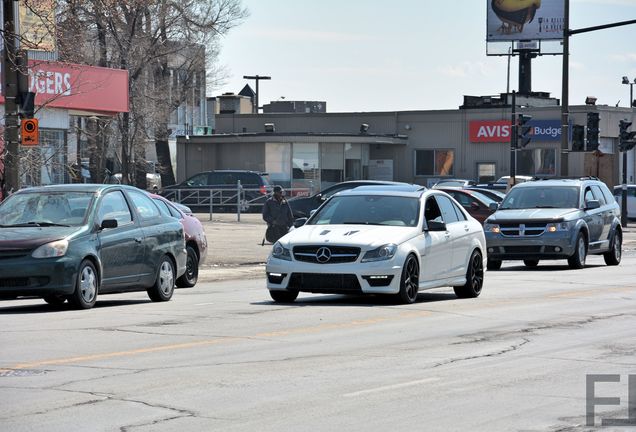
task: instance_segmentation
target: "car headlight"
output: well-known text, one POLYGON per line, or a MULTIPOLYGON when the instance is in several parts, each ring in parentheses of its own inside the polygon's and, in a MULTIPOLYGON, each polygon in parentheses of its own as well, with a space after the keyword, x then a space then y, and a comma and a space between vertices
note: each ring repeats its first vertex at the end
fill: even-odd
POLYGON ((57 241, 51 242, 43 245, 37 248, 32 254, 32 258, 44 258, 61 257, 65 255, 67 251, 68 247, 68 240, 59 240, 57 241))
POLYGON ((361 261, 362 262, 369 262, 387 260, 391 259, 395 254, 397 250, 397 245, 393 244, 387 244, 366 252, 361 261))
POLYGON ((274 245, 272 249, 272 257, 279 259, 291 261, 291 257, 290 250, 284 247, 283 247, 281 243, 277 241, 274 245))
POLYGON ((560 222, 556 223, 550 223, 546 225, 546 231, 551 233, 559 231, 567 231, 569 230, 569 226, 568 222, 560 222))
POLYGON ((485 232, 489 232, 495 234, 499 234, 500 232, 500 227, 498 224, 486 223, 484 225, 484 230, 485 232))

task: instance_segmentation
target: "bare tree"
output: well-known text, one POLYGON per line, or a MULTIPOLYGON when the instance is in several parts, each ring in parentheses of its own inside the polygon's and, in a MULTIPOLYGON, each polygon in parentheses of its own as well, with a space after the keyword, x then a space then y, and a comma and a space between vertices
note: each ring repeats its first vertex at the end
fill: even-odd
MULTIPOLYGON (((114 126, 121 154, 122 182, 145 186, 145 144, 154 140, 163 184, 174 184, 168 144, 168 127, 170 115, 185 99, 194 86, 201 86, 201 74, 205 75, 205 64, 215 60, 205 56, 216 55, 217 50, 206 50, 207 46, 217 47, 219 37, 241 22, 248 15, 239 0, 63 0, 58 3, 58 31, 59 49, 63 58, 85 63, 128 70, 129 112, 118 114, 114 126), (174 81, 175 72, 184 79, 174 81), (72 43, 81 41, 80 48, 72 43)), ((106 144, 96 142, 97 147, 106 144)))

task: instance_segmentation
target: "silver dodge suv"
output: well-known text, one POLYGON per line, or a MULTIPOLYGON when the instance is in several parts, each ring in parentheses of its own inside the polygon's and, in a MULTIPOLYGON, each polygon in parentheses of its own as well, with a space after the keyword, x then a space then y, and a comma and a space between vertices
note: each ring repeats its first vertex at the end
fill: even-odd
POLYGON ((594 177, 587 177, 579 179, 556 179, 531 181, 516 185, 509 192, 493 214, 487 218, 484 225, 488 257, 487 267, 490 271, 499 269, 503 260, 523 260, 527 267, 536 267, 540 260, 567 259, 570 268, 579 269, 584 268, 587 254, 603 254, 606 265, 618 265, 621 259, 622 233, 620 222, 620 208, 606 185, 594 177))

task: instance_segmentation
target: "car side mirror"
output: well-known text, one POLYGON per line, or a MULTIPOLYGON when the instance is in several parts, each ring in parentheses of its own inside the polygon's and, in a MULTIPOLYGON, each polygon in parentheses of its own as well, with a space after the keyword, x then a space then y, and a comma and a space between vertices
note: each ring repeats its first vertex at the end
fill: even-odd
POLYGON ((498 209, 499 205, 499 203, 493 202, 489 204, 489 209, 495 211, 498 209))
POLYGON ((430 221, 426 221, 427 227, 426 231, 445 231, 447 230, 446 225, 444 222, 432 220, 428 220, 430 221))
POLYGON ((585 210, 591 210, 600 208, 600 201, 596 200, 590 200, 585 202, 585 210))
POLYGON ((102 230, 105 229, 109 229, 116 228, 118 227, 118 223, 116 219, 104 219, 101 224, 100 227, 102 230))
POLYGON ((314 209, 310 211, 310 217, 314 215, 316 213, 317 209, 314 209))
POLYGON ((298 228, 302 226, 307 222, 308 218, 304 217, 300 218, 294 220, 293 226, 296 228, 298 228))

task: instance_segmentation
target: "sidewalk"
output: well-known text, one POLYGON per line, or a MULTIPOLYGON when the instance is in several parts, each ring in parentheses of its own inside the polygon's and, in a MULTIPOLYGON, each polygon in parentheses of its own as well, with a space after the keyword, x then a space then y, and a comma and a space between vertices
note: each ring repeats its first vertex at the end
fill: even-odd
POLYGON ((265 263, 271 249, 271 244, 261 245, 265 234, 266 226, 260 214, 241 214, 241 222, 237 222, 237 214, 215 213, 211 222, 208 214, 201 213, 196 215, 203 225, 205 230, 208 242, 208 251, 206 262, 199 268, 199 282, 205 282, 234 279, 249 279, 265 277, 265 263))
MULTIPOLYGON (((265 278, 265 263, 271 249, 271 244, 261 245, 266 229, 266 225, 260 214, 241 214, 241 221, 237 222, 237 214, 229 214, 215 213, 211 222, 208 214, 201 213, 196 215, 202 223, 205 229, 209 246, 206 262, 199 268, 199 282, 206 282, 223 280, 265 278)), ((632 221, 624 231, 623 252, 636 251, 636 222, 632 221)))

